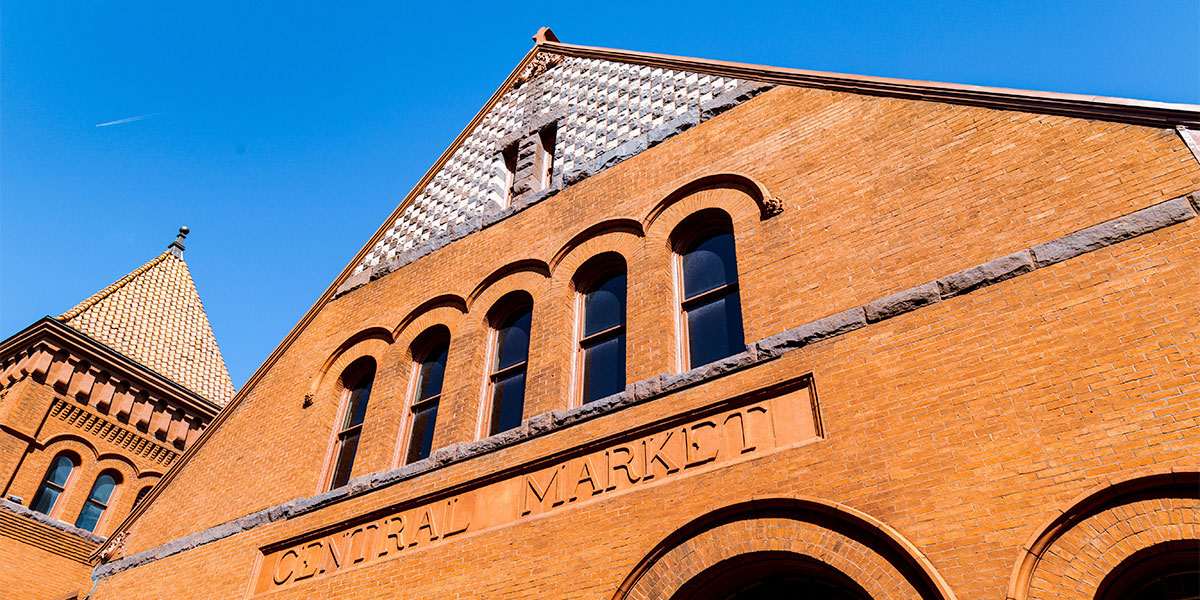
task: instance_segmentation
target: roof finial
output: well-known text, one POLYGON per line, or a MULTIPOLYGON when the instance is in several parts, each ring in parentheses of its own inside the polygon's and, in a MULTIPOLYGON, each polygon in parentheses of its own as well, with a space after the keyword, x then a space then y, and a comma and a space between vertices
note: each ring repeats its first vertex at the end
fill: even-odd
POLYGON ((178 234, 176 238, 168 247, 172 255, 182 259, 185 247, 182 243, 190 231, 190 229, 186 226, 180 226, 178 234))
POLYGON ((548 42, 559 42, 559 40, 551 30, 549 27, 541 27, 532 39, 535 41, 535 45, 541 45, 548 42))

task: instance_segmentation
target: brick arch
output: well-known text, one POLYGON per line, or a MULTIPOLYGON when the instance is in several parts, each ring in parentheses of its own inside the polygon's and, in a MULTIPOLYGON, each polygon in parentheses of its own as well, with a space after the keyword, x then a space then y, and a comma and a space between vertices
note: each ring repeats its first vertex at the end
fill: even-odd
POLYGON ((505 272, 499 277, 490 281, 486 280, 468 299, 468 310, 474 320, 486 323, 487 315, 499 300, 510 293, 517 291, 525 291, 533 297, 536 309, 546 297, 544 293, 549 273, 547 269, 530 267, 511 270, 500 269, 505 272))
POLYGON ((344 369, 356 360, 365 356, 372 356, 378 365, 385 353, 392 344, 394 339, 391 331, 380 327, 373 327, 363 330, 350 337, 340 345, 327 359, 313 379, 305 401, 313 401, 318 395, 329 391, 344 369))
POLYGON ((466 301, 461 296, 447 294, 432 298, 411 311, 400 323, 393 332, 393 338, 398 346, 402 348, 406 358, 411 358, 411 345, 415 338, 434 325, 444 325, 449 329, 452 338, 458 336, 462 327, 462 319, 467 311, 466 301))
POLYGON ((56 455, 65 449, 72 450, 82 461, 85 457, 94 462, 99 459, 100 453, 93 443, 84 437, 70 433, 59 433, 39 442, 40 449, 47 454, 56 455))
POLYGON ((99 469, 111 468, 120 471, 127 480, 140 478, 143 474, 134 462, 124 455, 110 452, 100 454, 97 458, 97 464, 99 469), (122 468, 113 465, 120 464, 122 468))
POLYGON ((589 258, 604 250, 596 249, 600 247, 619 252, 627 258, 640 247, 636 241, 645 236, 642 223, 632 219, 611 219, 591 226, 574 236, 556 252, 549 262, 549 268, 553 277, 558 277, 560 264, 567 272, 572 273, 589 258))
POLYGON ((523 259, 505 265, 494 271, 480 282, 467 297, 466 302, 468 311, 481 302, 486 309, 508 291, 522 288, 512 288, 513 281, 520 281, 517 285, 521 285, 537 299, 537 294, 533 294, 532 289, 539 286, 541 281, 549 277, 550 273, 548 265, 543 261, 536 259, 523 259))
POLYGON ((657 203, 642 220, 644 230, 649 232, 653 225, 677 203, 705 191, 714 190, 726 190, 735 191, 734 195, 724 195, 725 199, 737 197, 752 200, 759 220, 765 220, 783 211, 783 202, 772 196, 765 186, 756 180, 747 176, 735 173, 719 173, 701 177, 685 184, 669 194, 657 203))
POLYGON ((735 237, 742 242, 759 221, 757 207, 744 192, 738 188, 720 187, 699 189, 678 200, 663 210, 646 228, 646 243, 651 248, 669 248, 672 235, 680 223, 688 217, 706 209, 714 209, 723 212, 729 216, 733 225, 735 237))
POLYGON ((874 598, 912 598, 954 600, 952 591, 924 556, 896 531, 870 516, 843 505, 811 498, 769 498, 750 501, 720 509, 693 521, 667 537, 642 559, 612 596, 613 600, 668 600, 686 586, 696 587, 696 578, 718 564, 756 555, 789 556, 824 565, 849 578, 874 598))
POLYGON ((1009 600, 1038 600, 1056 598, 1094 598, 1104 578, 1133 554, 1159 544, 1196 539, 1196 526, 1200 524, 1200 471, 1150 471, 1118 481, 1108 481, 1079 496, 1064 509, 1044 522, 1020 549, 1010 580, 1007 596, 1009 600))

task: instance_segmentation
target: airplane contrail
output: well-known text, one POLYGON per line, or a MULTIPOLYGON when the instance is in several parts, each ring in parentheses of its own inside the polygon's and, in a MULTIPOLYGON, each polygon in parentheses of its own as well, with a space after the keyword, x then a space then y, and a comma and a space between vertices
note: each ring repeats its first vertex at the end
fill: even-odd
POLYGON ((142 115, 131 117, 103 123, 95 125, 97 127, 102 127, 133 122, 151 118, 161 113, 151 113, 142 115))

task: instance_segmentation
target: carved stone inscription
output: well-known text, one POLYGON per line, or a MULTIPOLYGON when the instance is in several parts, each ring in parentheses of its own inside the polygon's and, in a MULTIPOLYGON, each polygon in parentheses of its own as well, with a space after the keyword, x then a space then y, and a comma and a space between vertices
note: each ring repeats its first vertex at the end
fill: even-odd
POLYGON ((592 499, 599 499, 681 476, 687 472, 714 468, 743 457, 750 457, 816 438, 819 434, 815 401, 808 386, 771 398, 737 405, 695 419, 661 427, 597 448, 565 455, 570 457, 548 466, 468 490, 460 494, 318 536, 312 536, 265 553, 254 590, 263 592, 377 561, 401 557, 423 548, 463 535, 503 526, 592 499))
POLYGON ((260 573, 257 590, 261 591, 327 574, 358 565, 399 556, 404 552, 420 546, 427 546, 462 533, 470 529, 473 494, 451 498, 402 512, 301 543, 272 553, 264 558, 264 567, 260 573))

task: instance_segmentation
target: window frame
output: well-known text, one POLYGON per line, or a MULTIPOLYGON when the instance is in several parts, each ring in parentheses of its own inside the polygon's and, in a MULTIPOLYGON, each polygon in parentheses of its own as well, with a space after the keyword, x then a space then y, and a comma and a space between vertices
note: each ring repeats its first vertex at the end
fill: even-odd
POLYGON ((531 294, 522 290, 517 290, 507 294, 497 302, 488 313, 486 320, 487 331, 483 387, 481 396, 479 420, 475 437, 480 440, 509 430, 491 431, 495 409, 495 383, 522 370, 527 378, 521 400, 523 417, 528 389, 528 368, 533 342, 533 314, 535 305, 531 294), (529 339, 524 361, 519 362, 501 369, 497 369, 500 351, 499 335, 502 324, 518 313, 527 310, 530 316, 529 339))
POLYGON ((517 170, 519 151, 519 140, 502 149, 498 154, 499 163, 504 173, 504 177, 503 188, 501 192, 501 208, 507 208, 511 206, 516 195, 514 189, 517 182, 517 170))
POLYGON ((82 465, 80 458, 74 451, 64 450, 55 454, 47 467, 42 479, 32 498, 29 507, 33 512, 38 512, 52 518, 56 518, 61 513, 64 502, 63 498, 75 479, 82 465), (49 478, 61 458, 67 458, 72 464, 72 468, 63 484, 51 483, 49 478), (53 486, 58 492, 48 511, 43 512, 35 508, 47 486, 53 486))
POLYGON ((333 433, 328 475, 323 487, 327 490, 345 486, 352 478, 353 466, 359 452, 366 420, 366 413, 370 406, 370 395, 373 391, 379 366, 372 356, 365 356, 356 360, 344 369, 338 380, 341 384, 341 395, 339 417, 336 422, 340 424, 333 433), (353 397, 353 393, 359 383, 369 375, 370 381, 366 389, 368 397, 366 405, 363 409, 363 417, 357 425, 348 424, 353 418, 353 408, 350 401, 353 397), (346 471, 346 482, 336 485, 342 451, 347 435, 351 430, 355 430, 356 440, 354 454, 346 471), (352 381, 352 385, 346 384, 347 380, 352 381))
POLYGON ((675 228, 671 236, 672 264, 672 276, 674 292, 675 313, 674 318, 677 335, 675 366, 679 373, 717 361, 694 365, 691 354, 691 328, 688 321, 688 312, 709 304, 723 297, 737 295, 740 320, 738 326, 741 331, 741 349, 726 356, 733 356, 745 351, 745 326, 740 294, 742 274, 738 268, 737 237, 732 218, 729 214, 719 209, 703 209, 683 219, 675 228), (696 246, 706 238, 728 233, 733 242, 733 259, 736 276, 735 281, 726 283, 686 298, 685 278, 683 260, 688 248, 696 246))
POLYGON ((114 498, 119 497, 118 492, 123 483, 123 478, 120 472, 114 469, 105 469, 97 475, 80 509, 74 524, 78 528, 95 533, 100 529, 105 520, 106 516, 113 504, 114 498), (102 502, 92 499, 101 478, 106 476, 110 477, 113 482, 113 486, 107 498, 102 502), (100 513, 91 529, 81 526, 80 522, 90 503, 100 507, 100 513))
POLYGON ((557 122, 553 122, 538 130, 535 134, 535 141, 537 149, 537 160, 535 165, 539 172, 538 177, 540 189, 548 189, 553 183, 553 171, 555 163, 555 154, 557 143, 558 131, 557 122))
POLYGON ((624 375, 627 386, 628 377, 628 265, 623 256, 616 252, 605 252, 588 259, 579 269, 573 280, 574 296, 573 350, 572 354, 570 407, 577 407, 587 403, 585 396, 584 373, 586 366, 586 344, 591 343, 591 347, 619 336, 625 336, 625 364, 624 375), (626 280, 626 286, 624 291, 621 324, 590 335, 585 336, 587 317, 587 295, 595 285, 611 276, 623 276, 626 280))
MULTIPOLYGON (((411 456, 417 411, 434 405, 440 408, 441 400, 445 394, 445 370, 449 363, 449 349, 452 339, 449 329, 443 325, 434 325, 417 336, 411 346, 411 373, 409 380, 401 441, 405 443, 400 447, 396 462, 397 465, 411 464, 424 458, 413 460, 411 456), (422 383, 421 379, 423 367, 430 355, 442 346, 446 345, 446 364, 443 364, 442 387, 438 394, 425 398, 418 398, 422 383)), ((434 435, 436 435, 436 411, 434 417, 434 435)), ((430 447, 430 457, 436 448, 430 447)))

